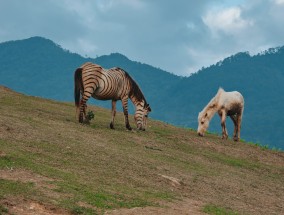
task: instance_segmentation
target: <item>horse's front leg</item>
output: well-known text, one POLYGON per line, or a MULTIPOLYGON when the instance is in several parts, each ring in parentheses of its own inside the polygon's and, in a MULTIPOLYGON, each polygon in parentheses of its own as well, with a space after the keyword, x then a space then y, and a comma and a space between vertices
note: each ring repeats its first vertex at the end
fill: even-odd
POLYGON ((122 101, 123 109, 125 120, 125 125, 128 130, 132 130, 132 129, 129 123, 128 112, 128 97, 123 97, 121 101, 122 101))
POLYGON ((116 113, 116 101, 114 100, 112 100, 112 116, 110 126, 111 129, 114 129, 114 120, 116 113))
POLYGON ((226 120, 226 113, 223 109, 219 114, 219 115, 221 119, 222 135, 222 139, 227 139, 228 137, 228 135, 226 127, 226 122, 225 124, 226 120))

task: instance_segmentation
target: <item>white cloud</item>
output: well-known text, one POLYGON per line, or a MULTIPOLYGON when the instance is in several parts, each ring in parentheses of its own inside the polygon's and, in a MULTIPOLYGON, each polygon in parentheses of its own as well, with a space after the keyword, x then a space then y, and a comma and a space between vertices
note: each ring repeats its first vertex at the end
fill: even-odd
POLYGON ((234 52, 230 53, 217 51, 217 49, 211 49, 203 50, 205 49, 194 48, 188 47, 187 50, 188 56, 192 59, 196 60, 199 59, 200 63, 199 65, 189 65, 184 72, 185 72, 185 74, 189 75, 192 73, 196 72, 203 67, 207 67, 220 61, 232 54, 234 54, 234 52), (201 64, 202 66, 202 67, 200 66, 201 64))
POLYGON ((245 19, 241 17, 241 9, 238 7, 232 7, 230 8, 222 9, 218 11, 212 10, 208 11, 206 15, 202 17, 202 19, 206 26, 208 26, 215 36, 219 32, 223 32, 227 34, 231 34, 233 35, 253 25, 253 21, 249 20, 245 20, 245 19))
POLYGON ((284 0, 274 0, 275 4, 280 5, 284 5, 284 0))

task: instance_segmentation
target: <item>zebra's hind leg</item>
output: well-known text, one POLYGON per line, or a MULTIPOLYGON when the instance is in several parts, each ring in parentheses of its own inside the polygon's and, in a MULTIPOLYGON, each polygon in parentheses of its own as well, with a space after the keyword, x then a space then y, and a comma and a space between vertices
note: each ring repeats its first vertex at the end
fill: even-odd
POLYGON ((87 104, 86 106, 86 101, 84 102, 85 101, 81 101, 80 107, 79 120, 80 123, 84 123, 88 124, 89 122, 89 120, 86 114, 87 104))
POLYGON ((83 123, 84 121, 85 106, 85 105, 82 101, 81 99, 79 109, 79 123, 83 123))
POLYGON ((91 97, 93 88, 86 88, 84 91, 82 98, 80 102, 80 110, 79 121, 80 123, 84 123, 89 124, 89 118, 88 118, 86 113, 87 105, 88 104, 86 104, 89 98, 91 97))
POLYGON ((111 129, 114 129, 114 120, 116 113, 116 101, 114 100, 112 100, 112 116, 110 126, 111 129))
POLYGON ((84 121, 83 113, 80 112, 79 119, 79 123, 83 123, 84 121))

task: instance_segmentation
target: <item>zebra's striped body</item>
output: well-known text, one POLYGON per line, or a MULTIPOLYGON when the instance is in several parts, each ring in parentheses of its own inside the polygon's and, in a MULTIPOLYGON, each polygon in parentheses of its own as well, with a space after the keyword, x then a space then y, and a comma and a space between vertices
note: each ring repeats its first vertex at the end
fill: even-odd
POLYGON ((108 70, 104 69, 100 66, 89 62, 84 64, 79 68, 75 72, 75 90, 74 94, 75 98, 75 104, 79 112, 79 122, 83 122, 86 117, 86 104, 88 100, 91 96, 96 99, 101 100, 112 100, 112 119, 110 125, 111 128, 114 128, 114 119, 116 112, 116 101, 121 100, 122 102, 125 119, 126 128, 131 130, 128 118, 128 98, 130 98, 136 108, 135 117, 136 124, 138 129, 145 130, 147 116, 151 109, 140 89, 136 83, 129 75, 129 74, 122 69, 118 68, 112 68, 108 70), (81 94, 82 98, 79 98, 81 94))

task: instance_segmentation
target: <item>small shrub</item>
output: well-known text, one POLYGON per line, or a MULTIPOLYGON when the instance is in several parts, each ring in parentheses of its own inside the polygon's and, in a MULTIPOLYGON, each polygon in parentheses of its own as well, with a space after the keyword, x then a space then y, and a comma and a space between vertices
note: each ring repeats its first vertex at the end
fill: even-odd
POLYGON ((260 147, 264 150, 265 150, 269 149, 269 145, 267 144, 260 147))
POLYGON ((93 210, 92 209, 78 206, 76 206, 73 208, 71 213, 75 215, 82 215, 80 214, 85 215, 95 215, 98 213, 93 210))
POLYGON ((0 215, 3 213, 8 213, 9 212, 7 208, 1 205, 0 206, 0 215))
POLYGON ((90 122, 90 120, 94 119, 94 115, 93 111, 88 111, 87 116, 87 118, 90 122))

